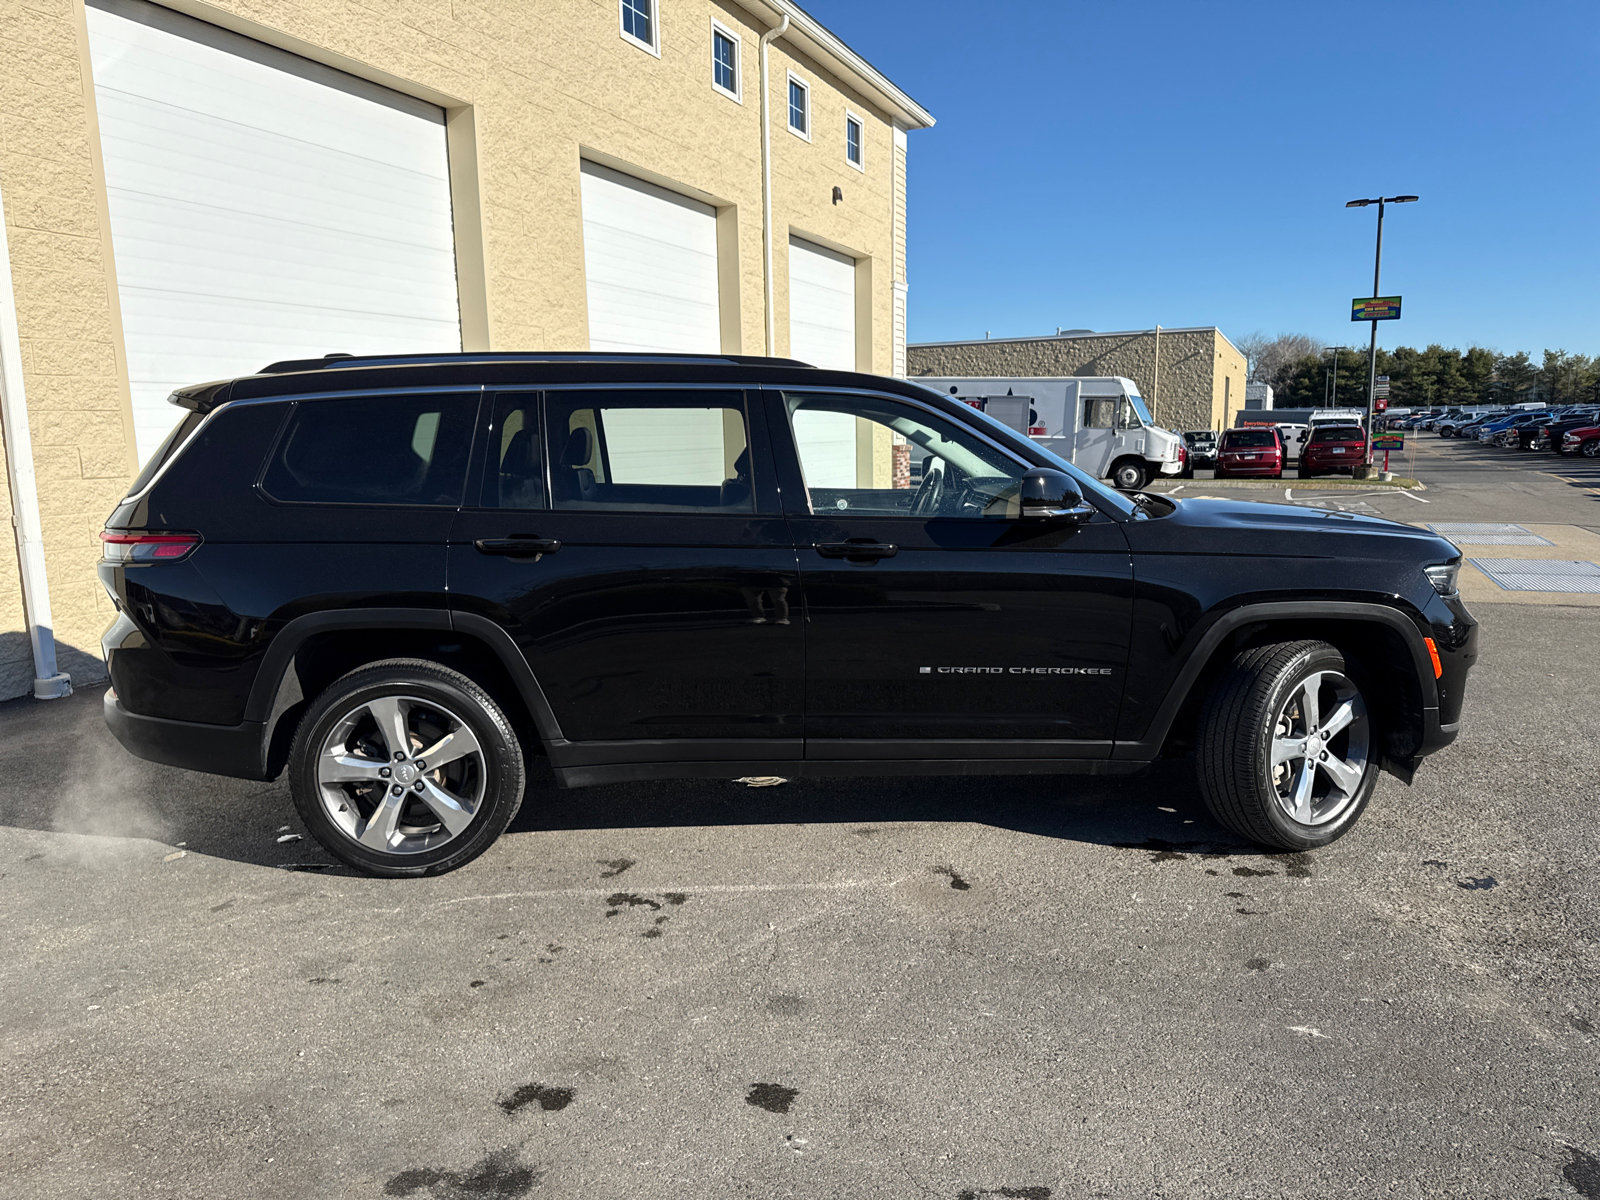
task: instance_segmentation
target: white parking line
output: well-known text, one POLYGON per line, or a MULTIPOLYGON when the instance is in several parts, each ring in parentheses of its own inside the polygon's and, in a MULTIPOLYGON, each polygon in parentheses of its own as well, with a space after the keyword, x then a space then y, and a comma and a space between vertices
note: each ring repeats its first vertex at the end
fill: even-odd
POLYGON ((1404 495, 1408 498, 1421 503, 1427 504, 1432 502, 1417 496, 1413 495, 1409 492, 1401 491, 1400 494, 1404 495))

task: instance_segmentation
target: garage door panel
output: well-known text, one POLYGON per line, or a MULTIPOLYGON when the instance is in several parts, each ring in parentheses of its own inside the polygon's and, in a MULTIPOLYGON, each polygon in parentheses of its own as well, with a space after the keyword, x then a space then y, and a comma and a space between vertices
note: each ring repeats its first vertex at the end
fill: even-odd
POLYGON ((460 339, 446 141, 440 109, 136 0, 94 0, 87 12, 103 156, 140 458, 148 456, 180 414, 164 401, 174 386, 250 372, 275 359, 318 356, 329 351, 372 353, 460 350, 460 339))
POLYGON ((855 285, 855 261, 848 256, 798 238, 791 238, 789 249, 790 356, 820 367, 841 370, 856 370, 855 285))
POLYGON ((719 353, 721 337, 715 208, 596 165, 584 163, 581 176, 585 268, 591 350, 719 353))

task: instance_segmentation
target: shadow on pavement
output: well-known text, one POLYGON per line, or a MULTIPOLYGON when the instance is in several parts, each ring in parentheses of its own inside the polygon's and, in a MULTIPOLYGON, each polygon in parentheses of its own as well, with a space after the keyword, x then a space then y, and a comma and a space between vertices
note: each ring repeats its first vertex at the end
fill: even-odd
MULTIPOLYGON (((1254 856, 1264 852, 1240 843, 1206 815, 1188 762, 1161 763, 1137 777, 1025 776, 796 779, 780 786, 755 788, 724 779, 674 780, 568 790, 557 788, 543 759, 532 763, 524 805, 508 837, 558 830, 783 824, 838 824, 861 829, 899 823, 975 822, 1043 837, 1161 852, 1183 849, 1254 856)), ((214 857, 268 867, 347 873, 306 834, 283 782, 259 783, 183 771, 138 760, 118 746, 102 722, 100 688, 93 687, 58 702, 23 700, 0 704, 0 770, 8 783, 0 797, 0 826, 79 836, 85 858, 110 860, 148 855, 151 841, 214 857)))

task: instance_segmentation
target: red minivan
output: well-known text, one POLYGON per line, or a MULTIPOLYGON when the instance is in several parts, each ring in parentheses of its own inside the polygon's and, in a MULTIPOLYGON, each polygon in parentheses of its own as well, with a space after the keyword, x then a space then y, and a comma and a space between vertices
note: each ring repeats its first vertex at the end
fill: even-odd
POLYGON ((1285 459, 1285 448, 1280 432, 1274 427, 1250 427, 1225 430, 1221 435, 1215 477, 1220 478, 1254 476, 1281 478, 1285 459))
POLYGON ((1302 450, 1299 471, 1300 479, 1336 471, 1350 470, 1364 462, 1366 439, 1364 427, 1355 424, 1345 425, 1326 424, 1317 426, 1312 430, 1310 440, 1302 450))

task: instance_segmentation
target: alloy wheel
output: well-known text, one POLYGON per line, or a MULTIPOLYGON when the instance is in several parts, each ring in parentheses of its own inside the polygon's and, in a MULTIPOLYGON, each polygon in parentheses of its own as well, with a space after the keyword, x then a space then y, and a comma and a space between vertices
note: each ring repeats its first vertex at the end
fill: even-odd
POLYGON ((1334 821, 1357 799, 1368 765, 1370 733, 1367 709, 1360 691, 1347 676, 1333 670, 1311 674, 1297 686, 1282 705, 1274 726, 1268 777, 1282 813, 1301 825, 1316 826, 1334 821))
POLYGON ((357 704, 334 723, 319 752, 315 769, 321 805, 336 829, 361 846, 387 854, 414 854, 435 849, 459 837, 471 826, 482 804, 487 776, 483 750, 465 720, 433 700, 391 694, 357 704))

